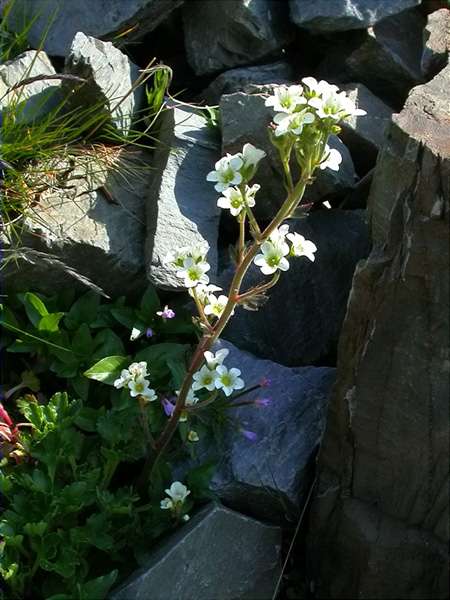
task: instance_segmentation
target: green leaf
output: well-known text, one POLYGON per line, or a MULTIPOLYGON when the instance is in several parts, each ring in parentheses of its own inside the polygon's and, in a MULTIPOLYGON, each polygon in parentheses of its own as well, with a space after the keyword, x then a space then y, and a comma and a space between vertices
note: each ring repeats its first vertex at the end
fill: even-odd
POLYGON ((99 295, 92 291, 90 291, 77 300, 72 306, 65 319, 66 326, 70 329, 75 329, 81 326, 83 323, 88 325, 93 322, 97 318, 97 314, 100 304, 101 299, 99 295))
POLYGON ((180 389, 186 373, 186 366, 184 362, 180 360, 176 360, 169 358, 167 362, 167 365, 171 373, 172 377, 173 389, 180 389))
POLYGON ((119 307, 111 309, 111 313, 118 322, 126 328, 131 329, 136 319, 135 310, 129 307, 119 307))
POLYGON ((89 581, 83 584, 78 584, 77 589, 79 600, 104 600, 117 579, 118 571, 114 570, 108 574, 89 581))
POLYGON ((160 302, 154 286, 149 286, 143 296, 140 305, 140 312, 142 316, 145 321, 149 321, 153 319, 156 313, 160 307, 160 302))
POLYGON ((136 362, 143 361, 147 362, 151 378, 163 378, 170 375, 169 361, 185 363, 185 356, 189 346, 185 344, 169 343, 161 343, 147 347, 136 354, 135 359, 136 362))
POLYGON ((87 400, 90 386, 90 381, 86 378, 81 375, 71 379, 71 384, 76 394, 83 400, 87 400))
POLYGON ((97 334, 93 340, 94 346, 94 350, 92 354, 92 360, 98 360, 106 356, 116 356, 125 354, 125 349, 122 340, 110 329, 104 329, 97 334))
POLYGON ((208 494, 210 482, 217 467, 216 463, 212 462, 208 462, 189 471, 186 478, 186 482, 189 489, 198 497, 203 497, 208 494))
POLYGON ((34 392, 38 392, 40 389, 40 382, 38 378, 33 371, 25 371, 21 373, 22 384, 29 389, 34 392))
POLYGON ((72 342, 72 351, 80 357, 90 357, 92 354, 94 346, 89 326, 84 322, 76 331, 73 337, 72 342))
POLYGON ((37 328, 40 331, 48 333, 54 333, 59 331, 59 323, 61 319, 65 313, 61 312, 51 313, 44 316, 39 320, 37 328))
POLYGON ((26 313, 29 319, 34 326, 37 327, 42 317, 48 315, 49 313, 44 303, 37 295, 30 292, 26 292, 28 293, 18 295, 23 303, 25 308, 26 313))
POLYGON ((86 377, 109 385, 113 385, 114 381, 119 377, 121 370, 126 368, 130 363, 129 357, 123 356, 109 356, 104 358, 103 358, 82 374, 86 377))

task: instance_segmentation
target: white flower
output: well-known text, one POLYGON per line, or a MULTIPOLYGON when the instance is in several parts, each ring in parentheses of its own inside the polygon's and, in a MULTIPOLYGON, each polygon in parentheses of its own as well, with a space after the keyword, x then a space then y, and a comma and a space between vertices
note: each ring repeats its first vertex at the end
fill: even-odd
POLYGON ((290 233, 286 236, 291 242, 291 254, 294 256, 305 256, 314 263, 315 258, 314 254, 317 250, 316 245, 311 241, 307 240, 301 235, 297 233, 290 233))
POLYGON ((128 369, 123 369, 121 373, 120 377, 115 380, 113 384, 115 388, 119 389, 124 387, 127 386, 132 377, 128 369))
POLYGON ((239 215, 242 210, 245 209, 246 204, 252 208, 255 204, 255 199, 254 197, 256 193, 260 188, 259 184, 254 184, 252 187, 246 186, 245 193, 245 199, 243 196, 239 188, 229 188, 223 192, 223 196, 218 199, 217 204, 219 207, 230 210, 231 215, 235 216, 239 215))
POLYGON ((196 431, 192 430, 190 430, 187 437, 188 441, 193 442, 197 442, 199 441, 199 437, 196 431))
POLYGON ((209 244, 205 241, 201 241, 189 248, 187 256, 192 258, 196 262, 206 262, 206 257, 209 250, 209 244))
POLYGON ((193 287, 199 284, 206 284, 209 282, 209 278, 205 273, 210 269, 210 265, 205 262, 197 262, 191 257, 187 257, 183 263, 183 268, 176 272, 177 276, 184 279, 184 285, 189 288, 193 287))
MULTIPOLYGON (((185 402, 185 406, 192 406, 196 404, 199 400, 195 395, 194 390, 190 388, 186 397, 185 402)), ((180 422, 186 422, 187 420, 187 411, 182 411, 181 415, 179 419, 180 422)), ((179 396, 180 390, 176 390, 176 395, 179 396)))
POLYGON ((128 382, 128 387, 130 391, 130 395, 133 397, 141 396, 145 397, 148 401, 156 400, 156 396, 155 391, 149 388, 149 381, 143 377, 140 376, 135 379, 128 382))
POLYGON ((222 389, 226 396, 230 396, 234 390, 238 390, 243 388, 245 384, 243 380, 239 376, 242 372, 236 368, 232 368, 228 370, 226 366, 222 365, 216 366, 217 377, 215 381, 215 387, 218 389, 222 389))
POLYGON ((228 349, 224 348, 217 351, 215 354, 209 351, 204 352, 204 356, 207 364, 207 367, 212 370, 215 370, 217 366, 221 365, 226 357, 230 354, 228 349))
POLYGON ((187 497, 191 493, 185 485, 178 481, 174 481, 169 488, 164 491, 169 496, 160 501, 160 508, 164 510, 170 510, 173 512, 179 512, 187 497))
POLYGON ((320 163, 319 168, 322 170, 328 168, 334 171, 338 171, 341 163, 342 163, 342 157, 340 153, 337 149, 331 149, 327 143, 324 152, 325 159, 320 163))
POLYGON ((191 388, 195 391, 200 389, 205 388, 209 391, 215 390, 215 381, 217 377, 216 371, 209 369, 205 364, 200 370, 193 374, 193 379, 194 381, 191 388))
POLYGON ((300 135, 305 124, 309 124, 313 122, 315 118, 312 112, 302 111, 291 114, 283 113, 277 113, 274 117, 273 121, 277 126, 275 129, 275 136, 279 137, 288 133, 296 135, 300 135))
POLYGON ((203 304, 207 302, 207 298, 209 294, 219 291, 222 291, 222 288, 213 284, 198 284, 195 288, 191 288, 188 290, 189 294, 193 297, 195 291, 195 294, 198 298, 203 304))
POLYGON ((207 301, 208 303, 204 306, 204 311, 206 315, 211 315, 220 318, 226 306, 228 301, 228 297, 224 295, 217 297, 213 294, 209 294, 207 301))
POLYGON ((141 361, 136 363, 132 363, 128 368, 128 370, 131 376, 136 377, 145 377, 149 375, 147 371, 147 364, 145 361, 141 361))
POLYGON ((336 85, 330 84, 324 80, 317 81, 314 77, 307 77, 302 79, 302 83, 303 83, 308 87, 305 91, 305 95, 309 98, 315 97, 334 92, 337 92, 339 88, 336 85))
POLYGON ((179 249, 169 252, 165 258, 163 263, 171 264, 177 267, 182 267, 185 260, 189 254, 189 250, 186 246, 179 249))
POLYGON ((274 245, 272 242, 266 241, 261 246, 262 253, 257 255, 254 259, 255 264, 260 267, 263 274, 268 275, 275 273, 278 269, 282 271, 287 271, 289 268, 289 261, 284 257, 289 251, 287 244, 284 245, 287 247, 288 252, 284 252, 286 248, 274 245))
POLYGON ((332 119, 335 121, 345 120, 351 116, 362 116, 366 114, 366 111, 357 108, 351 99, 343 92, 338 93, 336 90, 329 90, 324 93, 323 92, 321 97, 315 97, 309 100, 309 105, 315 108, 318 116, 323 119, 328 118, 332 119))
POLYGON ((289 252, 289 248, 285 240, 286 236, 289 231, 289 225, 283 223, 279 228, 274 230, 269 236, 269 241, 275 246, 280 249, 283 255, 287 255, 289 252))
POLYGON ((306 103, 306 98, 302 95, 303 89, 301 85, 295 85, 289 86, 281 85, 275 89, 274 94, 265 101, 265 105, 273 108, 275 112, 280 113, 280 112, 290 114, 294 113, 298 106, 306 103))
POLYGON ((217 182, 215 186, 216 191, 221 192, 234 185, 239 185, 242 181, 242 177, 240 170, 244 164, 241 156, 227 154, 227 156, 220 159, 215 165, 215 170, 207 174, 207 181, 217 182))
POLYGON ((262 150, 257 148, 250 143, 246 143, 243 147, 243 150, 241 154, 243 162, 243 170, 247 170, 250 166, 255 169, 260 161, 266 156, 266 152, 262 150))

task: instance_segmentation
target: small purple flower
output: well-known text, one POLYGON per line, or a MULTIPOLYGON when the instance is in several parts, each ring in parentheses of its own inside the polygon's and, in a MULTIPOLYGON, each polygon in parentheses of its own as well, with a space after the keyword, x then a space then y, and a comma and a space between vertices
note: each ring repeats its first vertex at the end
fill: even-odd
POLYGON ((175 317, 176 316, 174 311, 167 306, 169 305, 165 305, 164 309, 161 311, 157 311, 156 315, 160 316, 163 320, 171 319, 175 317))
POLYGON ((268 387, 270 387, 272 383, 271 379, 266 377, 262 377, 259 383, 259 386, 263 388, 268 387))
POLYGON ((256 433, 252 431, 244 429, 241 428, 240 432, 245 438, 252 442, 256 441, 258 437, 256 433))
POLYGON ((260 407, 267 407, 272 403, 272 399, 270 398, 259 398, 255 400, 255 405, 259 406, 260 407))
POLYGON ((175 408, 175 405, 168 399, 163 397, 162 402, 163 409, 167 417, 171 417, 175 408))
POLYGON ((151 338, 154 334, 153 330, 152 330, 149 326, 146 330, 145 334, 147 338, 151 338))

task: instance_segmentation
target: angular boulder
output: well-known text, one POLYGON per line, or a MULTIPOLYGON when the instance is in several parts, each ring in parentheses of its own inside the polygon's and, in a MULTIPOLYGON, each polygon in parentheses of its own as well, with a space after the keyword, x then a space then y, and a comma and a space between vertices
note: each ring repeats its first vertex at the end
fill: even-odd
POLYGON ((15 58, 0 65, 0 111, 8 106, 12 106, 19 122, 28 123, 39 119, 55 108, 62 99, 60 92, 61 85, 59 80, 45 79, 45 76, 54 76, 56 72, 45 52, 31 50, 21 54, 15 58), (43 79, 18 87, 8 93, 10 88, 28 79, 43 76, 43 79))
POLYGON ((358 107, 365 110, 367 114, 363 116, 353 116, 341 124, 342 130, 340 136, 350 152, 353 160, 359 173, 365 173, 374 166, 378 152, 384 142, 385 132, 391 120, 393 109, 386 104, 376 96, 363 84, 354 83, 340 86, 358 107))
POLYGON ((218 104, 222 95, 227 94, 232 94, 236 92, 245 91, 246 87, 250 85, 279 84, 288 84, 294 81, 295 73, 293 68, 289 63, 282 61, 279 61, 269 64, 231 69, 221 74, 202 92, 201 97, 206 100, 209 104, 218 104))
POLYGON ((340 63, 336 65, 338 72, 344 68, 351 81, 356 81, 364 84, 374 93, 394 107, 401 107, 410 89, 415 85, 423 81, 421 67, 422 45, 422 34, 426 19, 418 8, 408 10, 382 20, 364 32, 356 46, 344 59, 344 64, 340 63))
POLYGON ((280 51, 293 37, 293 32, 288 19, 288 4, 277 0, 259 0, 253 3, 246 0, 217 0, 213 2, 206 0, 188 1, 183 8, 183 17, 186 53, 188 61, 197 75, 204 75, 257 61, 280 51))
POLYGON ((84 108, 90 106, 105 112, 105 118, 121 136, 127 136, 138 117, 138 113, 144 107, 144 91, 142 86, 132 89, 139 76, 139 69, 130 59, 110 42, 104 42, 79 31, 74 38, 65 65, 65 71, 69 73, 86 79, 86 83, 74 85, 71 81, 63 83, 63 87, 67 92, 72 91, 70 101, 71 107, 84 108))
MULTIPOLYGON (((318 363, 332 364, 345 312, 353 275, 357 262, 367 256, 370 250, 367 226, 360 211, 320 210, 311 213, 305 218, 288 221, 291 230, 299 233, 316 244, 318 248, 314 264, 305 258, 291 258, 289 271, 282 274, 277 284, 268 292, 269 300, 256 313, 239 307, 221 336, 257 356, 269 359, 288 366, 300 366, 318 363)), ((267 279, 256 266, 252 265, 241 287, 243 291, 267 279)), ((233 268, 222 273, 220 285, 226 289, 231 280, 233 268)))
MULTIPOLYGON (((251 94, 241 92, 222 96, 220 103, 220 109, 222 129, 222 153, 235 153, 242 150, 244 144, 248 142, 265 151, 267 155, 260 163, 255 179, 262 187, 258 194, 255 209, 256 216, 264 220, 270 219, 285 199, 286 193, 284 185, 283 170, 277 149, 271 144, 267 129, 273 118, 274 114, 273 110, 265 105, 265 100, 272 91, 260 86, 261 94, 256 85, 251 94)), ((340 140, 334 136, 330 142, 330 146, 339 150, 343 157, 343 161, 338 172, 334 172, 329 169, 317 172, 314 184, 308 187, 305 197, 305 202, 314 202, 344 195, 353 187, 356 181, 356 174, 350 154, 340 140)))
POLYGON ((128 31, 126 40, 138 39, 158 26, 171 12, 182 4, 184 0, 79 0, 71 2, 56 0, 15 0, 8 18, 8 27, 14 31, 20 32, 23 28, 23 23, 32 23, 28 36, 30 44, 36 48, 43 44, 43 48, 51 55, 64 56, 68 54, 74 35, 80 31, 97 38, 109 37, 113 38, 114 34, 128 31))
POLYGON ((158 126, 159 138, 154 157, 154 176, 146 198, 147 228, 146 257, 148 278, 156 286, 164 289, 179 290, 183 289, 183 282, 176 275, 176 268, 166 264, 165 259, 170 251, 186 246, 191 246, 207 242, 209 246, 208 261, 211 266, 209 276, 214 277, 217 270, 217 244, 220 210, 217 206, 217 199, 219 195, 211 184, 206 181, 207 173, 214 169, 214 164, 220 157, 220 149, 213 132, 207 126, 205 119, 192 109, 171 104, 163 112, 158 126))
POLYGON ((227 358, 227 365, 239 367, 247 387, 256 385, 264 378, 269 379, 269 387, 256 390, 242 397, 243 401, 248 403, 260 399, 270 400, 268 407, 247 404, 228 412, 233 421, 227 429, 223 441, 219 444, 210 444, 206 456, 217 461, 217 467, 211 482, 211 488, 227 505, 257 517, 276 521, 295 520, 301 509, 314 477, 313 468, 314 458, 323 434, 328 400, 335 377, 335 369, 327 367, 311 367, 289 368, 271 361, 259 359, 225 341, 216 344, 216 349, 227 348, 230 352, 227 358), (248 440, 239 429, 255 434, 256 439, 248 440))
POLYGON ((189 523, 182 526, 151 555, 147 564, 111 595, 111 600, 184 600, 201 599, 230 600, 272 598, 280 571, 281 529, 267 525, 214 503, 206 507, 193 517, 189 523))
POLYGON ((413 89, 401 114, 395 115, 384 147, 379 157, 369 200, 371 227, 374 246, 370 257, 357 268, 339 348, 337 381, 330 405, 327 426, 319 461, 319 485, 312 507, 309 542, 310 572, 318 598, 448 598, 449 480, 449 318, 450 112, 449 107, 450 65, 430 82, 413 89))
POLYGON ((450 50, 450 10, 446 8, 435 11, 428 15, 427 22, 424 32, 424 44, 421 62, 422 73, 425 78, 430 79, 440 71, 448 62, 450 50))
POLYGON ((378 21, 420 4, 421 0, 289 0, 291 19, 297 26, 317 32, 326 32, 345 31, 353 29, 363 29, 375 25, 378 21))
MULTIPOLYGON (((57 174, 33 205, 26 210, 21 228, 21 245, 31 251, 28 257, 26 251, 18 262, 10 261, 4 276, 4 286, 8 289, 22 289, 27 285, 45 293, 65 284, 74 276, 74 283, 92 282, 110 296, 122 295, 124 290, 131 291, 145 289, 144 256, 145 222, 143 197, 148 185, 149 178, 146 154, 140 153, 131 159, 137 170, 131 188, 119 174, 100 169, 98 163, 86 158, 78 158, 70 162, 62 162, 54 167, 57 174)), ((130 168, 130 160, 123 155, 123 164, 130 168)), ((38 170, 37 175, 42 185, 42 177, 38 170)))

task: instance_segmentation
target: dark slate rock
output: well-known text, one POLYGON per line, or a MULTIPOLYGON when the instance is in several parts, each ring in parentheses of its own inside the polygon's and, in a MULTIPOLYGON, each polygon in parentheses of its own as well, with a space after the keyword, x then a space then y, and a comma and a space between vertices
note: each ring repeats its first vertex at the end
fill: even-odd
MULTIPOLYGON (((238 93, 222 96, 220 106, 222 129, 222 150, 224 154, 228 152, 232 154, 242 150, 244 144, 248 142, 265 151, 267 156, 260 164, 255 179, 262 187, 257 196, 257 202, 254 210, 257 216, 262 219, 270 219, 285 199, 286 194, 283 182, 283 171, 277 149, 271 144, 267 129, 272 120, 274 114, 271 108, 265 106, 265 100, 272 91, 262 86, 259 89, 268 93, 258 93, 258 87, 254 86, 250 93, 238 93)), ((305 197, 305 202, 314 202, 344 195, 353 187, 356 181, 356 176, 352 159, 347 149, 339 139, 333 136, 330 141, 330 147, 338 149, 344 158, 339 172, 334 172, 329 169, 317 172, 314 184, 308 188, 305 197)))
POLYGON ((286 62, 282 61, 278 61, 270 64, 237 68, 226 71, 220 75, 202 92, 201 97, 210 104, 218 104, 222 95, 227 94, 231 94, 241 91, 245 91, 246 87, 252 84, 260 85, 269 84, 289 84, 293 82, 295 77, 295 72, 292 66, 286 62))
POLYGON ((16 118, 23 123, 28 123, 39 119, 54 109, 62 100, 60 80, 47 79, 39 80, 19 87, 8 93, 9 88, 30 78, 41 76, 54 76, 56 72, 45 52, 38 52, 30 50, 0 65, 0 111, 9 105, 14 107, 16 118))
POLYGON ((105 170, 100 172, 98 161, 84 157, 76 158, 74 165, 62 162, 54 166, 62 173, 68 172, 59 185, 53 184, 40 195, 39 202, 25 213, 21 231, 21 245, 33 251, 28 255, 25 251, 19 261, 9 261, 8 268, 2 274, 5 288, 23 291, 32 288, 47 293, 65 285, 72 279, 83 285, 92 281, 106 293, 115 296, 122 295, 124 290, 137 291, 145 288, 144 256, 145 223, 144 210, 144 195, 149 184, 148 154, 134 152, 132 157, 122 153, 123 166, 137 170, 132 189, 117 173, 105 170))
POLYGON ((195 110, 174 104, 162 113, 159 125, 159 142, 156 149, 154 160, 155 174, 147 198, 147 229, 146 256, 148 277, 153 284, 164 289, 181 290, 183 282, 176 275, 177 269, 165 263, 165 259, 169 252, 176 248, 198 244, 206 241, 209 245, 208 261, 211 266, 210 277, 214 278, 217 270, 217 244, 220 210, 217 206, 218 195, 213 186, 206 181, 206 174, 214 169, 214 164, 220 157, 220 149, 213 132, 207 126, 206 122, 195 110))
POLYGON ((279 51, 292 40, 293 32, 288 20, 288 3, 275 0, 259 0, 253 3, 246 0, 190 0, 183 8, 185 43, 188 61, 198 76, 254 62, 279 51))
MULTIPOLYGON (((103 106, 109 118, 111 125, 121 134, 126 136, 132 127, 144 105, 144 89, 140 85, 130 94, 134 84, 140 75, 138 67, 123 53, 110 42, 105 42, 79 32, 74 37, 65 66, 66 72, 86 79, 87 83, 81 85, 77 84, 70 98, 71 107, 103 106)), ((74 83, 69 81, 62 84, 65 90, 70 91, 74 88, 74 83)))
POLYGON ((422 34, 425 23, 423 14, 417 9, 410 9, 381 21, 366 31, 357 47, 345 58, 344 64, 340 63, 336 64, 337 73, 344 68, 347 72, 352 81, 357 81, 364 84, 375 94, 395 107, 402 105, 410 89, 415 85, 423 81, 421 69, 422 41, 422 34))
POLYGON ((51 55, 64 56, 68 54, 74 36, 78 31, 99 38, 107 37, 112 38, 115 33, 126 31, 133 28, 127 35, 127 40, 133 40, 141 37, 159 25, 173 10, 181 5, 184 0, 79 0, 75 1, 47 0, 15 0, 8 21, 9 27, 15 31, 22 31, 23 23, 33 22, 28 35, 29 43, 37 49, 43 41, 44 50, 51 55))
MULTIPOLYGON (((353 275, 357 262, 367 256, 370 250, 366 223, 359 212, 332 210, 320 210, 312 213, 306 218, 288 221, 291 231, 295 231, 314 242, 318 248, 314 264, 304 257, 290 259, 290 269, 282 274, 276 286, 270 290, 268 302, 256 312, 249 311, 239 308, 221 335, 240 347, 256 355, 290 366, 309 365, 333 357, 344 317, 353 275)), ((245 290, 265 279, 258 267, 252 265, 241 289, 245 290)), ((231 279, 232 269, 228 269, 220 277, 224 290, 231 279)))
POLYGON ((378 98, 365 86, 357 83, 343 85, 342 88, 358 107, 364 109, 367 114, 363 116, 353 116, 341 124, 342 130, 340 136, 350 151, 354 162, 359 172, 366 172, 374 166, 378 152, 384 142, 386 129, 390 123, 393 109, 378 98))
POLYGON ((447 64, 450 51, 450 10, 445 7, 428 15, 427 24, 424 31, 424 45, 421 63, 421 67, 423 76, 428 79, 437 74, 447 64))
POLYGON ((422 0, 289 0, 292 21, 300 27, 315 31, 332 32, 371 27, 381 20, 419 4, 422 0))
POLYGON ((335 377, 335 369, 326 367, 311 367, 289 368, 271 361, 259 359, 223 340, 215 347, 230 349, 226 364, 239 367, 247 386, 255 385, 265 377, 270 380, 270 386, 245 395, 242 400, 249 401, 264 397, 272 400, 268 407, 245 406, 235 409, 230 414, 236 421, 229 428, 216 456, 209 452, 219 463, 211 484, 212 489, 230 506, 257 517, 279 521, 287 518, 294 520, 299 513, 314 476, 312 463, 323 433, 328 400, 335 377), (258 435, 256 441, 249 441, 239 430, 239 426, 258 435))
POLYGON ((448 66, 429 83, 413 89, 401 114, 395 115, 384 147, 378 159, 369 201, 373 249, 371 255, 356 271, 339 349, 337 382, 332 396, 319 464, 319 486, 312 506, 309 543, 305 553, 310 558, 310 573, 318 598, 448 598, 449 480, 449 316, 450 116, 448 98, 450 70, 448 66))
POLYGON ((280 570, 281 529, 267 525, 214 503, 203 509, 162 544, 150 557, 149 562, 119 589, 111 594, 111 600, 188 600, 199 599, 212 600, 261 600, 272 597, 280 570))

